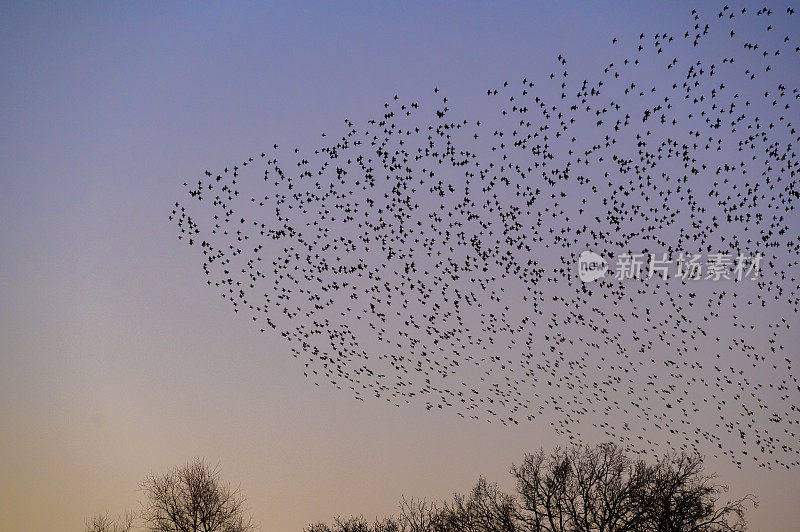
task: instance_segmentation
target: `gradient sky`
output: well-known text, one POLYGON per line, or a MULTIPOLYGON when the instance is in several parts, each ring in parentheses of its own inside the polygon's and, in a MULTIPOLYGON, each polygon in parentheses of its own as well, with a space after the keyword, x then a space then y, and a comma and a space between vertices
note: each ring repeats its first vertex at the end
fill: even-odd
MULTIPOLYGON (((257 153, 274 142, 303 146, 346 118, 371 118, 394 93, 415 96, 436 86, 461 97, 539 69, 560 52, 571 58, 570 68, 586 70, 598 61, 611 35, 635 30, 652 33, 683 24, 691 7, 640 2, 498 3, 461 2, 221 4, 0 2, 0 453, 0 530, 81 530, 87 516, 138 508, 137 484, 151 471, 161 471, 199 456, 221 465, 223 477, 240 486, 262 530, 294 530, 337 514, 381 515, 394 512, 401 495, 440 497, 468 489, 480 474, 509 488, 508 468, 528 451, 561 444, 544 421, 511 428, 467 421, 415 407, 399 409, 380 401, 357 402, 349 393, 311 385, 280 341, 268 342, 207 287, 194 251, 178 244, 167 216, 186 179, 257 153)), ((749 516, 753 530, 792 530, 800 520, 800 471, 737 470, 724 460, 707 462, 736 496, 752 490, 762 502, 749 516)))

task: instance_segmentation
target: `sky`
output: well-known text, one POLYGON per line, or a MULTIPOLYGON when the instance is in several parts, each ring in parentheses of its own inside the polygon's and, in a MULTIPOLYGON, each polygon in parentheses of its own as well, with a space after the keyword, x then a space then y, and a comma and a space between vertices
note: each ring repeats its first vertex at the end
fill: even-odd
MULTIPOLYGON (((417 405, 399 409, 383 401, 359 401, 336 388, 313 386, 279 337, 266 339, 207 287, 194 250, 179 244, 168 215, 186 180, 236 162, 273 144, 306 145, 318 142, 320 131, 341 127, 343 119, 371 119, 395 93, 412 97, 437 87, 464 101, 507 79, 541 71, 562 53, 575 71, 595 69, 612 35, 684 25, 692 5, 643 2, 471 2, 99 3, 0 2, 0 349, 0 530, 81 530, 89 515, 139 508, 138 483, 147 476, 201 456, 220 465, 223 477, 241 488, 262 530, 293 530, 341 514, 385 515, 395 511, 401 495, 440 498, 467 489, 481 475, 510 488, 509 467, 529 452, 563 443, 546 422, 532 422, 509 427, 464 420, 417 405)), ((800 471, 736 468, 725 458, 707 464, 736 495, 755 492, 761 504, 748 514, 753 530, 790 530, 800 522, 800 471)), ((699 3, 701 9, 719 9, 717 4, 699 3)))

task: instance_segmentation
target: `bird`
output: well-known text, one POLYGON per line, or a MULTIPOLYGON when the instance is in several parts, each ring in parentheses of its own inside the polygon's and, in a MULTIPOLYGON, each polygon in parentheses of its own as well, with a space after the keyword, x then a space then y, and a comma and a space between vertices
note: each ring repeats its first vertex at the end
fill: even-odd
POLYGON ((793 12, 730 10, 726 6, 707 20, 693 8, 682 24, 651 36, 638 29, 611 37, 614 50, 601 66, 566 71, 567 53, 554 51, 553 67, 492 82, 472 94, 495 114, 471 119, 468 106, 451 101, 443 84, 408 97, 395 94, 363 122, 345 119, 339 133, 319 136, 310 147, 263 151, 214 172, 205 169, 196 185, 183 180, 184 198, 169 209, 179 240, 197 251, 198 276, 273 345, 280 345, 314 386, 329 386, 360 401, 373 400, 505 427, 538 422, 575 442, 609 436, 633 453, 709 450, 739 466, 797 468, 800 385, 794 367, 798 361, 793 345, 800 308, 800 225, 796 210, 800 197, 797 116, 800 90, 792 85, 797 37, 775 39, 775 28, 790 27, 793 12), (588 250, 605 259, 611 271, 588 283, 578 276, 581 253, 588 250))

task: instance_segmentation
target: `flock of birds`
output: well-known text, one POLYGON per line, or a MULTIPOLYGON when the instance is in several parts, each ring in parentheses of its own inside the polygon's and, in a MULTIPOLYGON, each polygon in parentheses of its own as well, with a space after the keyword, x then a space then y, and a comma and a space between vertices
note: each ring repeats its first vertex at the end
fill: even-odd
POLYGON ((705 20, 695 9, 682 30, 610 39, 610 61, 591 73, 568 72, 568 59, 559 54, 553 71, 505 82, 480 94, 481 103, 492 110, 479 119, 460 115, 438 87, 421 100, 389 99, 377 117, 359 124, 346 120, 342 136, 323 135, 322 145, 309 151, 273 147, 217 172, 206 171, 196 183, 185 183, 190 197, 171 211, 181 240, 200 249, 207 283, 263 333, 282 336, 312 382, 348 390, 357 398, 378 397, 396 405, 417 404, 472 419, 507 425, 544 420, 559 434, 577 443, 593 436, 612 437, 634 453, 700 450, 769 468, 798 466, 800 455, 800 387, 795 372, 799 297, 800 221, 796 213, 800 167, 795 151, 800 92, 795 85, 800 52, 795 11, 725 7, 705 20), (671 276, 582 283, 576 273, 577 256, 586 249, 611 259, 626 253, 723 253, 764 257, 757 279, 687 280, 671 276))

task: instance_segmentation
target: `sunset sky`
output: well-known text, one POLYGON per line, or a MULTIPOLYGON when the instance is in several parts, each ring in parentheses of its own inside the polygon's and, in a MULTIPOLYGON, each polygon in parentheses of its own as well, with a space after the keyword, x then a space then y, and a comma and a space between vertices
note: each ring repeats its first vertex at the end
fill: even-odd
MULTIPOLYGON (((82 530, 87 516, 139 509, 138 483, 150 472, 161 472, 200 456, 220 466, 223 478, 240 487, 261 530, 291 531, 338 515, 363 514, 369 518, 394 512, 402 495, 441 498, 468 489, 480 474, 511 489, 509 468, 527 452, 565 444, 544 420, 508 427, 463 419, 415 405, 399 409, 384 401, 360 401, 334 387, 314 386, 279 336, 262 336, 207 285, 195 251, 179 243, 168 215, 187 180, 255 154, 276 142, 287 146, 315 144, 322 130, 339 128, 345 118, 363 121, 373 117, 395 93, 411 97, 438 88, 464 101, 510 79, 541 71, 562 53, 576 72, 596 69, 612 36, 684 26, 692 5, 649 2, 434 2, 132 3, 110 2, 57 3, 0 1, 0 422, 0 531, 82 530)), ((800 470, 737 469, 724 457, 706 463, 731 489, 731 497, 755 492, 761 504, 747 515, 754 531, 794 530, 800 522, 800 470)), ((719 4, 700 2, 700 8, 712 13, 719 4)), ((800 72, 785 75, 796 82, 800 72)))

